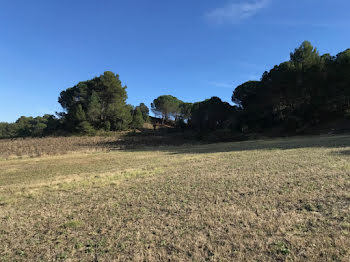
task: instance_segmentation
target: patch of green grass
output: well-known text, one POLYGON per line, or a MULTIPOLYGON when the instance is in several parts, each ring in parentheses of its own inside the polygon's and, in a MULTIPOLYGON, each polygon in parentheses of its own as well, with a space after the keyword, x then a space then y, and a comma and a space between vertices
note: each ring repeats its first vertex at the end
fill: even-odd
POLYGON ((74 220, 70 220, 72 221, 69 221, 63 224, 62 227, 66 229, 76 229, 82 226, 83 222, 82 224, 82 221, 74 220))
POLYGON ((286 255, 290 254, 290 251, 287 246, 284 242, 276 242, 276 244, 275 242, 273 246, 274 248, 276 253, 279 254, 286 256, 286 255))

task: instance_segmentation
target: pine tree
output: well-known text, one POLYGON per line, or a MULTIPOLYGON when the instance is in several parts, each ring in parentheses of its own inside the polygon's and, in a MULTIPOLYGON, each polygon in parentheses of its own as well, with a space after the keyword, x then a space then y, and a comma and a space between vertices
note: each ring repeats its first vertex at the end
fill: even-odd
POLYGON ((143 127, 144 121, 142 113, 139 107, 136 107, 135 111, 134 109, 133 119, 131 125, 132 128, 134 129, 138 129, 143 127))

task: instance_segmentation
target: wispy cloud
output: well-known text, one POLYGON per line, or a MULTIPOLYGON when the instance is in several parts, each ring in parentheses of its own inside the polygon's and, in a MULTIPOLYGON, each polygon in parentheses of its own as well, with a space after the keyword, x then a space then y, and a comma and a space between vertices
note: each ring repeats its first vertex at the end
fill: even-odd
POLYGON ((236 85, 232 82, 231 83, 229 82, 221 82, 212 81, 208 82, 209 85, 219 88, 232 88, 236 85))
POLYGON ((237 3, 231 2, 225 6, 216 8, 217 9, 212 10, 206 14, 207 19, 212 22, 220 24, 225 23, 238 23, 243 21, 257 14, 261 10, 265 8, 270 4, 272 0, 259 0, 249 1, 251 0, 243 2, 237 3))

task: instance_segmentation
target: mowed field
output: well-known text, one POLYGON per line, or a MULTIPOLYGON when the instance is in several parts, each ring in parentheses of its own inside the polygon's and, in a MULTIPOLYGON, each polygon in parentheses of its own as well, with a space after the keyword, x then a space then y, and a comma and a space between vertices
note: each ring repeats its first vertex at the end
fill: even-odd
POLYGON ((53 154, 39 151, 36 157, 20 157, 20 153, 5 152, 15 143, 25 153, 29 142, 0 141, 0 208, 0 261, 350 261, 350 136, 329 136, 266 140, 171 147, 146 148, 135 150, 94 150, 76 147, 62 155, 55 148, 69 142, 63 139, 40 140, 43 147, 48 146, 53 154), (49 141, 56 144, 50 147, 49 141))

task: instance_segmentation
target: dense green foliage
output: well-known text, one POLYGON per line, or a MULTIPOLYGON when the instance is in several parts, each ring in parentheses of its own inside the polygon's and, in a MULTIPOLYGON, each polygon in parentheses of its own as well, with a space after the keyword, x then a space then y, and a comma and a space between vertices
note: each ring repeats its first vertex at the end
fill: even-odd
POLYGON ((142 128, 145 121, 143 117, 143 115, 140 107, 136 107, 133 111, 133 118, 131 124, 131 128, 135 129, 140 128, 142 128))
MULTIPOLYGON (((278 130, 279 134, 302 132, 309 128, 338 119, 350 119, 350 49, 343 51, 334 57, 329 54, 320 55, 318 51, 309 42, 305 41, 290 54, 290 60, 277 65, 268 72, 264 72, 260 81, 249 81, 238 86, 233 92, 232 98, 233 106, 217 97, 194 103, 186 103, 171 95, 161 95, 151 103, 151 109, 154 114, 161 118, 157 123, 163 123, 171 124, 184 130, 185 127, 202 132, 211 132, 219 129, 232 132, 263 132, 271 129, 278 130)), ((86 81, 80 82, 76 85, 61 92, 58 100, 65 112, 57 113, 58 118, 51 115, 46 115, 42 117, 21 117, 14 123, 0 123, 0 138, 35 136, 41 136, 64 133, 93 134, 98 130, 113 131, 142 128, 144 123, 149 121, 149 108, 143 103, 135 107, 126 103, 127 96, 126 87, 122 85, 118 75, 108 71, 102 75, 86 81)))
POLYGON ((350 48, 334 57, 327 54, 320 56, 317 50, 308 42, 303 42, 302 45, 290 54, 290 60, 274 67, 271 71, 264 73, 260 81, 249 81, 237 87, 233 92, 232 101, 239 105, 243 109, 240 120, 242 126, 245 126, 252 130, 262 130, 273 127, 282 127, 290 131, 296 131, 338 118, 344 118, 349 114, 350 106, 350 48))
POLYGON ((15 123, 0 123, 0 138, 26 137, 39 137, 53 134, 54 133, 61 129, 61 121, 54 116, 48 114, 41 117, 27 117, 23 116, 18 119, 15 123))
POLYGON ((132 121, 132 117, 130 107, 126 103, 127 95, 126 86, 122 86, 119 76, 111 72, 105 72, 104 74, 91 80, 78 83, 77 85, 64 91, 62 91, 59 98, 59 102, 66 112, 61 116, 65 119, 66 129, 72 132, 85 133, 92 133, 94 130, 103 129, 107 131, 124 130, 128 128, 132 121))
POLYGON ((163 120, 168 120, 173 119, 177 120, 177 119, 180 114, 180 106, 183 102, 175 97, 170 95, 162 95, 155 99, 154 100, 152 104, 151 102, 151 108, 153 112, 156 116, 160 116, 163 120))
POLYGON ((155 99, 154 100, 152 104, 151 102, 151 108, 153 112, 156 116, 160 116, 163 122, 169 120, 173 120, 176 122, 185 122, 191 117, 192 103, 188 103, 184 102, 173 96, 169 95, 162 95, 155 99))
POLYGON ((121 130, 125 130, 131 128, 141 128, 144 122, 148 121, 149 108, 143 103, 136 107, 126 104, 127 95, 126 86, 122 86, 119 76, 107 71, 102 75, 86 81, 80 82, 75 86, 61 92, 58 100, 65 112, 58 113, 59 119, 51 115, 46 115, 42 117, 21 117, 14 123, 0 123, 0 138, 24 137, 33 136, 41 136, 64 133, 87 134, 93 134, 98 130, 112 131, 121 130))
POLYGON ((135 108, 135 110, 139 109, 141 111, 142 117, 144 121, 144 122, 148 122, 149 120, 149 109, 144 103, 140 103, 140 105, 135 108))
POLYGON ((191 116, 189 123, 191 127, 196 129, 203 130, 211 130, 231 128, 233 127, 235 120, 237 116, 237 108, 233 106, 226 102, 222 102, 220 98, 216 97, 211 98, 201 102, 194 103, 192 107, 191 116))

